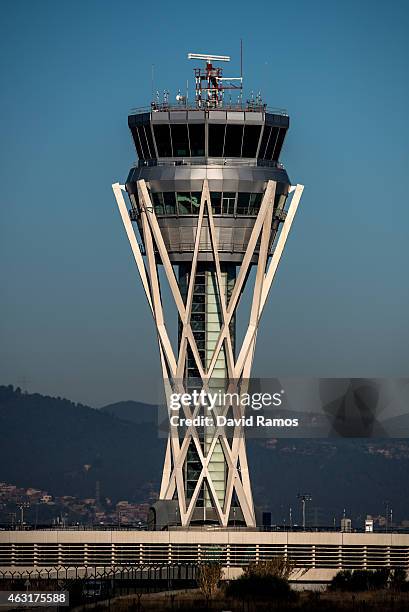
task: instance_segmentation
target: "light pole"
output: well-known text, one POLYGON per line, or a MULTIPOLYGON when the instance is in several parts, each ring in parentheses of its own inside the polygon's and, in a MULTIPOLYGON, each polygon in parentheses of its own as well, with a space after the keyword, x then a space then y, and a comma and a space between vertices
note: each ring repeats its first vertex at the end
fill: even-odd
POLYGON ((390 504, 389 500, 386 500, 385 503, 385 531, 388 532, 388 530, 389 524, 388 526, 389 518, 389 514, 390 504))
POLYGON ((312 496, 308 494, 299 494, 298 493, 297 498, 301 500, 302 508, 302 519, 303 531, 305 531, 306 525, 306 515, 305 511, 306 507, 306 502, 312 500, 312 496))
POLYGON ((18 507, 20 510, 20 518, 21 528, 23 528, 24 522, 24 509, 26 509, 30 507, 30 504, 27 502, 22 502, 18 507))

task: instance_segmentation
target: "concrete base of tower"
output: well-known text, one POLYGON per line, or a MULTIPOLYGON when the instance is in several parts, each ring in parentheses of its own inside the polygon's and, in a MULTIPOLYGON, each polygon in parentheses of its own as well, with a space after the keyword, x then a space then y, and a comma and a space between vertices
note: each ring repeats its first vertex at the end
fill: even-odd
MULTIPOLYGON (((159 531, 173 530, 178 528, 182 529, 177 500, 159 500, 150 507, 148 517, 148 530, 159 531)), ((195 508, 189 525, 189 529, 201 528, 205 526, 211 527, 212 526, 219 527, 220 525, 216 510, 213 508, 204 506, 195 508)), ((229 520, 229 527, 236 528, 245 528, 246 526, 243 514, 240 508, 232 507, 230 511, 229 520)))

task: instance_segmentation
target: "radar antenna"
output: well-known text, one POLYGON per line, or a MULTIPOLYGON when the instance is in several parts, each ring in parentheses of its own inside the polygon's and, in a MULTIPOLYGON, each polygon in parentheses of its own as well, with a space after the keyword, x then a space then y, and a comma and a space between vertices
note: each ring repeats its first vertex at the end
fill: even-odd
POLYGON ((225 90, 238 90, 240 93, 239 99, 241 100, 243 84, 243 77, 222 77, 222 68, 213 66, 213 62, 230 62, 230 56, 205 54, 188 53, 188 59, 200 59, 205 61, 205 69, 197 68, 194 69, 195 77, 195 94, 196 106, 199 108, 219 108, 223 106, 223 98, 225 90))

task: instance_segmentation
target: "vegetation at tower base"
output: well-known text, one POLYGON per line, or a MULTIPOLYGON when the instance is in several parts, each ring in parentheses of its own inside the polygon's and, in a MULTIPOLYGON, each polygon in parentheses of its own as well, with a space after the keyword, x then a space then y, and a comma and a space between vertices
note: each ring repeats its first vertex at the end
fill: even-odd
POLYGON ((197 583, 200 590, 207 602, 214 596, 220 583, 223 578, 223 572, 221 564, 216 562, 208 563, 203 564, 198 568, 197 583))
POLYGON ((374 570, 344 570, 337 573, 330 583, 329 590, 333 591, 354 592, 388 589, 395 591, 409 591, 409 582, 407 581, 405 568, 381 568, 374 570))
POLYGON ((292 591, 288 580, 290 575, 294 571, 294 566, 291 561, 282 557, 277 558, 262 562, 249 564, 244 570, 243 574, 238 578, 230 583, 226 590, 227 596, 239 599, 250 600, 275 600, 277 599, 291 601, 295 601, 297 597, 296 593, 292 591))

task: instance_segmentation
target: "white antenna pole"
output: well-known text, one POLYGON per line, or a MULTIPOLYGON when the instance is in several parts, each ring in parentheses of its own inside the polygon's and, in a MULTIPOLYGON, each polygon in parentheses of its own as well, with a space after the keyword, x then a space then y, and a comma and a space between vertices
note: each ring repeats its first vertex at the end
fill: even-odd
POLYGON ((240 99, 240 103, 242 103, 243 93, 243 41, 241 37, 240 42, 240 70, 241 86, 240 99))

